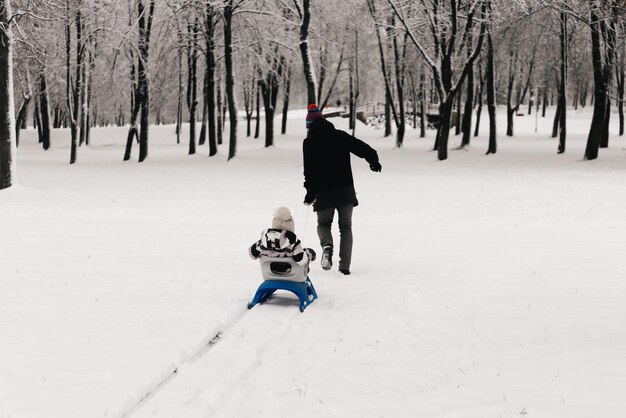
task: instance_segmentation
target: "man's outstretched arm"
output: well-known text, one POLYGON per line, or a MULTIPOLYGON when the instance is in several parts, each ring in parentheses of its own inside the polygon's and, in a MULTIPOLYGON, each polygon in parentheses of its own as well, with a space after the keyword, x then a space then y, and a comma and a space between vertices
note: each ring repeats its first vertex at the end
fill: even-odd
POLYGON ((380 172, 382 169, 376 150, 363 141, 356 138, 344 132, 343 133, 344 138, 349 145, 350 152, 357 156, 366 160, 369 163, 371 171, 380 172))

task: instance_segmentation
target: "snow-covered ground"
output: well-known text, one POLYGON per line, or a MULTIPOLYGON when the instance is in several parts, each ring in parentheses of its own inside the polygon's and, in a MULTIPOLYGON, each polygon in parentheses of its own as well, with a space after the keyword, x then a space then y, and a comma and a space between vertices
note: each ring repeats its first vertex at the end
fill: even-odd
MULTIPOLYGON (((383 173, 372 173, 365 162, 352 158, 360 206, 355 209, 353 221, 355 244, 351 277, 323 271, 316 261, 310 275, 320 298, 301 315, 294 297, 284 292, 268 303, 247 311, 246 305, 261 281, 259 265, 247 257, 247 248, 270 223, 275 206, 290 206, 300 238, 319 253, 314 216, 303 204, 301 141, 305 131, 302 111, 293 113, 288 136, 276 136, 276 146, 265 150, 262 139, 240 139, 237 159, 227 163, 227 140, 216 157, 209 159, 206 145, 188 157, 186 142, 176 144, 173 126, 152 127, 148 161, 122 163, 125 128, 93 129, 92 146, 79 148, 77 165, 69 166, 69 132, 53 131, 52 150, 42 152, 31 129, 23 133, 18 155, 19 186, 0 193, 0 417, 394 417, 623 417, 626 392, 626 152, 623 138, 614 137, 596 161, 582 161, 590 112, 569 113, 567 153, 556 155, 557 141, 547 137, 552 120, 539 118, 539 134, 535 134, 535 116, 516 117, 516 138, 506 138, 501 118, 498 154, 486 156, 485 131, 466 151, 450 151, 448 161, 440 162, 432 151, 433 130, 425 141, 409 130, 404 149, 394 149, 394 140, 359 124, 357 135, 379 150, 383 173)), ((330 119, 345 130, 346 120, 330 119)), ((451 137, 452 147, 461 137, 451 137)))

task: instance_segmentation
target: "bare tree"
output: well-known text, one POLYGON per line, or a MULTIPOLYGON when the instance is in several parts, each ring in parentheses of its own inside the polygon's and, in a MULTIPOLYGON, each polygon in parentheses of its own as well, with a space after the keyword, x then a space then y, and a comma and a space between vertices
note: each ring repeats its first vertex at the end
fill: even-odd
POLYGON ((286 63, 287 69, 284 73, 283 86, 284 84, 283 95, 282 120, 281 125, 281 134, 285 136, 287 129, 287 120, 289 105, 291 89, 292 69, 292 65, 286 63))
POLYGON ((205 47, 206 67, 206 93, 205 91, 207 106, 208 133, 209 149, 209 156, 213 156, 217 154, 216 121, 215 84, 215 34, 217 23, 217 11, 214 5, 207 1, 205 13, 205 25, 204 30, 206 49, 205 47))
POLYGON ((424 11, 427 15, 432 37, 432 47, 430 52, 411 26, 404 9, 398 6, 394 0, 387 0, 396 15, 403 25, 410 39, 432 72, 435 85, 440 102, 439 107, 439 124, 435 144, 439 160, 447 159, 448 142, 453 103, 456 96, 471 66, 480 53, 485 33, 486 21, 488 17, 486 12, 491 0, 482 0, 464 3, 463 15, 459 16, 459 7, 461 3, 456 0, 450 0, 446 2, 433 2, 428 8, 424 2, 424 11), (476 19, 480 21, 478 40, 469 54, 463 50, 468 47, 462 42, 474 28, 474 23, 476 19))
POLYGON ((229 116, 229 144, 228 161, 236 156, 237 148, 237 111, 235 99, 235 85, 233 65, 233 56, 232 37, 233 31, 232 27, 233 21, 233 16, 236 11, 241 5, 243 0, 236 2, 233 0, 226 0, 223 13, 224 17, 224 44, 225 54, 224 58, 225 64, 225 86, 229 116))
POLYGON ((196 150, 196 122, 197 98, 197 71, 198 39, 199 23, 197 17, 195 17, 193 25, 190 21, 187 26, 188 36, 188 47, 187 45, 188 65, 187 104, 189 112, 189 123, 190 127, 189 132, 189 154, 195 154, 196 150))
MULTIPOLYGON (((65 30, 66 84, 66 97, 67 117, 69 118, 71 134, 70 159, 70 164, 76 163, 78 142, 77 135, 77 120, 78 110, 76 107, 77 98, 76 93, 76 88, 72 88, 71 46, 71 25, 70 14, 72 10, 70 7, 70 1, 66 0, 65 15, 65 30)), ((78 3, 76 12, 77 29, 80 28, 80 3, 78 3)), ((77 71, 76 80, 76 85, 79 86, 81 72, 77 71)), ((81 38, 80 33, 77 32, 77 51, 79 48, 81 38)), ((80 61, 80 56, 77 57, 80 61)))
POLYGON ((124 158, 125 161, 130 159, 133 137, 138 135, 139 141, 139 162, 143 162, 148 155, 148 135, 150 110, 148 65, 149 61, 149 50, 155 7, 155 0, 148 0, 147 4, 142 0, 137 0, 137 7, 138 17, 137 24, 138 32, 137 80, 133 94, 134 100, 134 107, 131 114, 131 126, 129 130, 124 158), (138 134, 136 125, 133 121, 133 114, 136 121, 138 111, 140 114, 140 131, 138 134))
POLYGON ((614 64, 616 43, 616 29, 622 1, 616 0, 603 1, 597 0, 589 0, 589 20, 592 45, 592 54, 594 85, 594 108, 584 156, 585 160, 592 160, 597 158, 603 134, 608 136, 608 123, 607 125, 609 92, 608 90, 614 64))
POLYGON ((534 49, 526 69, 520 67, 526 59, 520 60, 519 53, 517 46, 517 37, 514 37, 511 41, 513 44, 510 51, 507 90, 507 127, 506 136, 513 136, 513 127, 514 115, 517 113, 527 94, 531 83, 535 59, 535 53, 534 49), (516 96, 514 103, 513 98, 514 87, 516 87, 516 96), (524 78, 523 82, 520 78, 524 78))
POLYGON ((40 123, 42 146, 44 150, 48 150, 50 147, 50 135, 51 129, 49 105, 49 96, 47 80, 44 68, 41 68, 39 76, 39 83, 38 107, 37 111, 39 115, 39 123, 40 123))
MULTIPOLYGON (((624 86, 625 78, 625 58, 624 49, 626 44, 622 38, 622 43, 617 54, 617 67, 615 76, 616 80, 617 88, 617 92, 618 96, 617 99, 619 122, 619 136, 623 136, 624 132, 624 98, 625 84, 624 86)), ((621 28, 622 37, 624 36, 624 30, 625 29, 621 28)))
POLYGON ((490 27, 487 33, 487 62, 486 77, 487 99, 487 107, 489 118, 489 137, 487 155, 497 153, 496 118, 495 84, 494 45, 493 47, 492 31, 490 27))
POLYGON ((246 115, 246 137, 250 137, 252 134, 251 126, 253 113, 254 113, 254 96, 256 91, 257 79, 257 71, 256 67, 253 67, 251 73, 252 74, 246 74, 243 80, 242 84, 244 99, 244 107, 246 115))
POLYGON ((0 0, 0 189, 8 188, 13 185, 16 180, 15 175, 15 169, 16 165, 14 159, 16 145, 15 128, 15 118, 13 82, 12 36, 11 23, 12 18, 10 0, 0 0))
POLYGON ((271 147, 274 143, 274 117, 276 108, 279 86, 279 82, 283 74, 285 58, 280 54, 278 46, 267 53, 266 59, 267 61, 264 75, 260 66, 259 69, 259 85, 264 106, 265 114, 265 147, 271 147))
POLYGON ((307 88, 307 104, 316 103, 316 79, 314 69, 311 60, 309 41, 309 29, 311 17, 311 10, 310 0, 302 0, 301 5, 299 0, 294 0, 294 3, 298 16, 301 20, 300 29, 300 42, 299 44, 303 66, 303 70, 307 88))
POLYGON ((566 144, 566 125, 567 103, 566 99, 567 67, 567 15, 564 10, 560 12, 560 56, 561 60, 560 71, 559 98, 559 106, 560 110, 559 119, 559 138, 558 153, 560 154, 565 152, 566 144))

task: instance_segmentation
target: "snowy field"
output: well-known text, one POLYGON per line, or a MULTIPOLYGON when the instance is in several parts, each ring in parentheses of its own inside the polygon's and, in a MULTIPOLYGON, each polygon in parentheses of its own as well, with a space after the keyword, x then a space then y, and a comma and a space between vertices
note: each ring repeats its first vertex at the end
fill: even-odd
MULTIPOLYGON (((275 148, 264 149, 262 139, 240 139, 237 159, 227 163, 227 140, 213 159, 204 145, 195 156, 187 156, 187 143, 176 144, 173 126, 151 127, 149 159, 142 164, 122 161, 126 128, 93 129, 91 146, 79 148, 77 164, 69 166, 69 132, 53 131, 51 151, 42 152, 31 129, 23 132, 18 155, 19 186, 0 192, 0 417, 484 417, 626 417, 626 139, 612 135, 610 149, 602 149, 598 161, 582 161, 590 111, 569 112, 567 153, 556 155, 557 140, 547 137, 553 119, 539 119, 539 134, 535 133, 535 116, 516 117, 516 138, 505 138, 504 114, 500 114, 498 154, 486 157, 486 131, 465 151, 450 150, 448 161, 440 162, 431 150, 434 131, 424 141, 409 130, 404 149, 394 149, 394 140, 359 124, 356 134, 379 151, 383 173, 372 173, 364 161, 352 160, 360 206, 355 209, 353 223, 355 242, 351 277, 324 271, 315 261, 310 275, 320 298, 301 315, 295 298, 287 292, 249 311, 245 308, 260 282, 259 264, 247 257, 247 247, 269 226, 275 206, 291 207, 300 239, 320 253, 314 214, 303 205, 301 140, 305 134, 303 112, 293 112, 288 136, 277 136, 275 148)), ((330 119, 345 129, 347 120, 330 119)), ((453 147, 461 137, 451 137, 453 147)))

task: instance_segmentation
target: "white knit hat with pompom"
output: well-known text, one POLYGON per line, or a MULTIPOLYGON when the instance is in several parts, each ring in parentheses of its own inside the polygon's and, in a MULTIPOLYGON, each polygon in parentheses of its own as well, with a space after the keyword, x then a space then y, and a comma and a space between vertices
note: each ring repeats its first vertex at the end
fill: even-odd
POLYGON ((276 209, 272 223, 272 228, 277 229, 284 229, 295 233, 295 226, 293 218, 290 211, 287 207, 280 207, 276 209))

